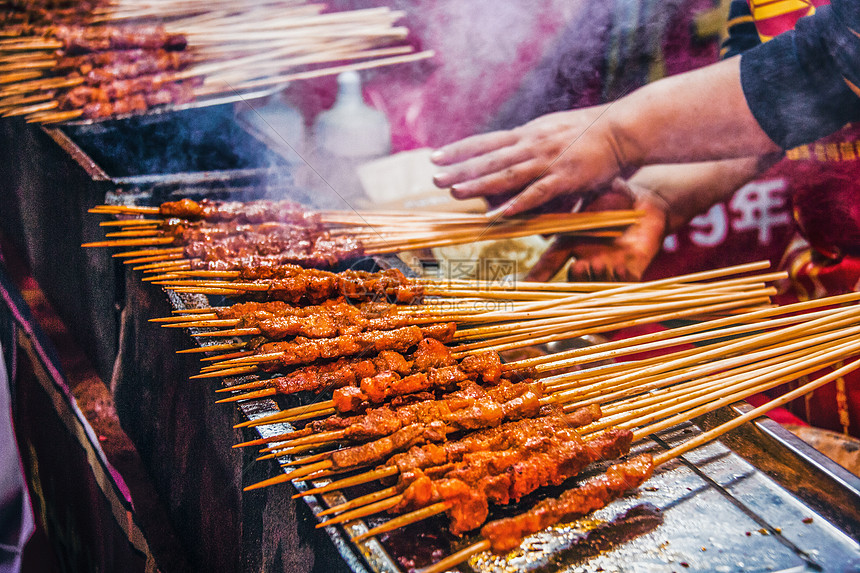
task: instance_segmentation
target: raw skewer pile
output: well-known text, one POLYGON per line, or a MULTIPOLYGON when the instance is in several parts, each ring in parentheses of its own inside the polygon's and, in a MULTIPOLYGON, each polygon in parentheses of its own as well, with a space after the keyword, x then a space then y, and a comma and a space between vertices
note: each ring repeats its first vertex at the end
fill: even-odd
POLYGON ((422 60, 432 56, 432 52, 415 53, 404 41, 409 31, 394 25, 403 13, 381 8, 322 14, 323 6, 284 0, 234 5, 166 2, 139 9, 97 10, 98 14, 87 14, 90 5, 76 7, 76 11, 58 10, 55 17, 50 9, 29 2, 16 6, 24 9, 7 18, 6 39, 0 40, 0 108, 8 115, 26 115, 28 121, 57 122, 80 118, 95 119, 131 113, 143 113, 155 106, 183 104, 201 98, 286 85, 290 81, 422 60))
POLYGON ((294 264, 317 268, 330 268, 340 263, 357 259, 366 254, 379 254, 471 242, 478 234, 489 240, 558 232, 613 235, 637 219, 638 213, 629 211, 540 216, 528 219, 515 219, 496 222, 484 216, 436 214, 311 212, 291 201, 238 203, 182 200, 151 208, 102 206, 91 210, 99 214, 156 216, 152 219, 131 219, 108 222, 119 229, 109 234, 109 240, 89 244, 84 246, 149 247, 145 250, 120 253, 114 256, 126 258, 128 263, 144 263, 145 269, 238 271, 233 277, 250 279, 268 277, 283 279, 294 270, 283 265, 294 264))

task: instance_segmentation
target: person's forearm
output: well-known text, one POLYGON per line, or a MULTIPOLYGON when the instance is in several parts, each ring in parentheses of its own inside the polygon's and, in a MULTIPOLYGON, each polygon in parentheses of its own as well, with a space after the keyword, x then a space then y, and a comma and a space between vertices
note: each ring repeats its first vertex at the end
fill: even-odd
POLYGON ((741 86, 739 58, 733 58, 678 76, 670 77, 648 85, 611 104, 607 115, 611 123, 611 134, 620 165, 641 165, 706 161, 766 154, 781 150, 763 131, 749 109, 741 86))
POLYGON ((646 190, 654 194, 662 202, 667 213, 667 226, 665 235, 676 231, 696 216, 706 212, 715 204, 730 199, 736 190, 766 170, 781 158, 781 153, 758 157, 749 157, 719 161, 669 165, 655 165, 642 168, 628 180, 632 187, 646 190))

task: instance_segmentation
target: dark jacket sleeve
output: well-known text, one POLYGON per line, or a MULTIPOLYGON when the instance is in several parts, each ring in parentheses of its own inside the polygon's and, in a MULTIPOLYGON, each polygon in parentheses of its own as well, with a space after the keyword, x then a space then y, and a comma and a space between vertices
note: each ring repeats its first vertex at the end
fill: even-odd
POLYGON ((747 0, 731 0, 727 25, 728 36, 722 45, 720 54, 722 58, 734 57, 762 43, 747 0))
POLYGON ((860 30, 860 3, 856 0, 832 0, 832 4, 818 9, 815 14, 799 19, 793 31, 784 33, 771 40, 744 53, 741 57, 741 81, 748 104, 757 121, 772 140, 785 149, 814 141, 837 130, 848 123, 860 120, 860 90, 855 93, 851 86, 860 86, 860 35, 855 31, 860 30))

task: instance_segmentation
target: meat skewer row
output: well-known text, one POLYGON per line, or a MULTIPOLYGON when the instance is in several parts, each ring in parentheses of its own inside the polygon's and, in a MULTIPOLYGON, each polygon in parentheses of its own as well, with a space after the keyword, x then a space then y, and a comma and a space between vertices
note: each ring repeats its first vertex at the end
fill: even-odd
MULTIPOLYGON (((320 222, 320 215, 307 209, 298 203, 290 200, 275 201, 261 200, 245 202, 228 202, 205 199, 196 202, 187 198, 176 201, 163 203, 158 207, 145 207, 105 206, 93 208, 91 212, 103 213, 132 214, 155 216, 165 219, 183 219, 189 221, 228 222, 251 224, 269 222, 280 222, 306 226, 317 226, 320 222)), ((152 222, 161 224, 165 222, 156 220, 152 222)), ((122 220, 123 225, 130 222, 122 220)))
MULTIPOLYGON (((632 317, 642 318, 659 314, 664 310, 688 310, 694 314, 701 314, 701 298, 691 298, 663 303, 656 301, 648 305, 649 314, 643 313, 643 304, 589 307, 589 312, 574 320, 569 315, 580 308, 563 305, 541 313, 518 312, 515 308, 499 316, 478 312, 479 300, 472 309, 472 302, 466 301, 467 308, 450 308, 459 305, 450 299, 434 298, 423 303, 420 307, 403 307, 398 311, 388 311, 383 315, 375 311, 363 312, 345 303, 338 308, 321 308, 314 312, 297 316, 291 311, 284 312, 285 317, 253 316, 236 319, 219 319, 171 318, 164 326, 170 328, 212 329, 224 326, 229 328, 218 330, 192 331, 191 335, 198 339, 203 338, 246 336, 257 337, 230 348, 244 347, 246 357, 263 341, 277 341, 299 334, 314 338, 327 337, 374 329, 384 330, 411 325, 419 325, 451 321, 461 326, 453 337, 458 342, 457 352, 461 354, 502 343, 528 339, 531 333, 578 336, 584 328, 615 330, 611 325, 632 317)), ((711 301, 746 305, 759 291, 710 296, 711 301)), ((218 360, 214 356, 206 360, 218 360)))
MULTIPOLYGON (((392 399, 388 406, 396 408, 403 404, 409 404, 421 400, 441 400, 459 397, 483 376, 485 385, 489 372, 454 366, 429 367, 424 371, 405 376, 401 381, 391 383, 388 379, 394 372, 382 371, 375 376, 364 377, 361 388, 350 387, 356 392, 346 392, 335 400, 347 402, 337 409, 320 411, 312 408, 307 418, 317 418, 327 414, 335 414, 329 418, 308 424, 303 430, 255 440, 235 446, 259 445, 267 443, 294 441, 312 435, 316 432, 341 429, 383 402, 385 398, 392 399), (424 388, 433 384, 435 392, 427 392, 424 388)), ((490 394, 501 392, 509 396, 512 388, 516 388, 518 393, 531 393, 540 398, 544 392, 543 386, 524 379, 499 378, 497 371, 489 382, 490 387, 501 386, 497 391, 487 390, 490 394)), ((371 372, 378 365, 389 369, 393 360, 388 356, 381 356, 364 362, 370 363, 371 372)), ((254 425, 262 425, 274 422, 264 418, 255 420, 254 425)), ((322 438, 317 437, 310 441, 327 441, 330 436, 322 438)), ((302 420, 305 416, 292 417, 291 421, 302 420)), ((379 432, 389 431, 380 426, 379 432)), ((474 389, 471 393, 483 392, 474 389)), ((308 409, 300 406, 301 412, 308 409)), ((410 367, 405 365, 404 370, 410 367)))
POLYGON ((448 348, 436 339, 423 338, 409 357, 393 351, 384 351, 375 357, 342 358, 326 364, 304 366, 284 376, 221 389, 227 391, 253 389, 252 393, 238 394, 222 401, 227 402, 301 392, 319 393, 334 390, 334 400, 324 405, 341 413, 356 411, 398 396, 428 391, 447 391, 460 382, 480 379, 484 384, 495 385, 503 378, 518 381, 532 377, 533 370, 526 368, 503 372, 500 357, 495 352, 485 352, 468 356, 458 360, 453 358, 448 348))
POLYGON ((95 119, 146 111, 154 106, 170 104, 178 105, 191 102, 195 99, 194 90, 194 82, 166 82, 160 85, 155 82, 139 82, 140 78, 125 80, 118 80, 112 83, 108 89, 81 86, 58 98, 58 109, 68 112, 63 116, 65 121, 81 117, 85 119, 95 119), (119 93, 127 87, 131 89, 142 87, 148 84, 150 89, 145 88, 138 92, 113 97, 115 93, 119 93), (138 85, 127 86, 120 85, 120 82, 134 82, 138 85))
MULTIPOLYGON (((391 515, 419 511, 432 506, 439 514, 443 506, 450 519, 449 530, 457 536, 480 526, 487 519, 490 504, 507 505, 542 487, 559 484, 578 474, 593 462, 621 457, 629 451, 633 433, 625 430, 611 430, 587 439, 581 438, 576 430, 559 428, 552 432, 543 433, 535 432, 530 438, 507 449, 466 452, 459 461, 402 472, 396 488, 400 492, 360 512, 365 517, 369 511, 387 509, 391 515)), ((354 519, 351 515, 347 514, 320 524, 325 525, 354 519)))
POLYGON ((219 362, 207 368, 208 373, 193 376, 192 378, 208 378, 232 375, 232 371, 238 368, 244 373, 263 371, 275 371, 298 364, 309 364, 320 359, 331 359, 359 354, 389 350, 403 352, 418 344, 421 340, 428 337, 444 342, 450 342, 456 329, 456 323, 451 322, 422 326, 409 326, 390 330, 362 332, 323 339, 309 339, 297 336, 292 342, 272 342, 264 344, 254 350, 254 355, 219 362))
POLYGON ((652 457, 646 454, 611 466, 604 475, 596 476, 554 498, 544 500, 523 514, 490 522, 481 529, 482 540, 451 556, 429 567, 421 569, 419 573, 441 573, 479 553, 490 550, 498 554, 505 553, 519 546, 526 537, 550 526, 584 516, 597 509, 604 507, 627 491, 641 486, 652 474, 654 469, 686 453, 702 446, 741 426, 766 414, 773 409, 803 396, 857 369, 860 363, 856 360, 832 372, 797 388, 748 412, 652 457))
POLYGON ((610 466, 603 474, 591 477, 578 486, 567 490, 558 497, 541 500, 534 508, 516 516, 492 521, 481 527, 481 536, 486 540, 489 549, 496 553, 504 553, 518 547, 523 539, 529 535, 561 522, 584 516, 598 509, 603 508, 626 492, 637 488, 650 478, 656 464, 651 455, 645 454, 610 466))
MULTIPOLYGON (((280 330, 286 328, 285 335, 293 332, 288 324, 295 316, 308 316, 308 312, 299 310, 280 301, 270 301, 259 303, 242 303, 218 309, 203 309, 185 314, 150 320, 171 327, 196 328, 227 327, 239 327, 229 330, 208 332, 194 336, 225 336, 266 334, 268 338, 281 338, 280 330), (287 318, 287 322, 281 322, 281 318, 287 318)), ((524 313, 516 311, 502 315, 491 313, 476 313, 471 307, 459 308, 459 304, 454 309, 446 296, 427 301, 423 307, 392 306, 386 303, 373 303, 377 306, 362 304, 361 312, 371 319, 384 318, 398 324, 403 317, 412 317, 416 324, 432 320, 483 323, 491 322, 508 323, 505 327, 476 328, 463 331, 459 337, 487 336, 498 330, 508 331, 512 328, 520 328, 527 323, 535 327, 543 315, 548 317, 547 325, 556 324, 560 316, 568 314, 567 307, 558 307, 538 315, 526 308, 524 316, 528 321, 519 317, 524 313), (518 319, 518 324, 509 324, 518 319)), ((591 307, 593 313, 601 309, 594 304, 606 304, 607 297, 597 297, 589 295, 590 300, 574 301, 577 308, 591 307)), ((302 274, 295 266, 276 269, 281 275, 288 271, 302 274)), ((427 282, 417 280, 420 290, 427 292, 427 282)), ((371 282, 374 292, 380 292, 384 290, 371 282)), ((351 284, 349 289, 361 291, 363 287, 351 284)), ((355 278, 362 279, 369 275, 361 275, 355 278)), ((329 312, 323 308, 320 312, 329 312)), ((207 351, 205 347, 198 351, 207 351)))
POLYGON ((124 79, 170 71, 178 71, 184 69, 193 62, 193 57, 190 53, 182 51, 169 51, 162 49, 151 50, 147 49, 132 49, 95 52, 74 56, 63 55, 55 59, 52 71, 64 74, 72 73, 86 78, 90 86, 118 79, 124 79))
POLYGON ((307 317, 319 311, 326 311, 333 307, 338 307, 343 304, 348 304, 363 316, 370 318, 381 318, 405 314, 410 308, 383 302, 367 302, 356 304, 347 303, 346 296, 329 299, 317 305, 304 305, 300 306, 289 304, 283 301, 272 301, 236 303, 230 306, 189 309, 168 317, 150 319, 149 322, 165 324, 167 327, 198 328, 226 326, 231 327, 245 326, 254 322, 275 319, 301 317, 307 317))
MULTIPOLYGON (((464 215, 448 213, 435 213, 418 216, 410 212, 386 212, 372 211, 359 213, 339 211, 316 213, 293 201, 287 200, 257 200, 244 202, 182 199, 177 201, 162 203, 159 207, 102 205, 91 209, 90 213, 159 217, 145 220, 129 219, 102 223, 107 226, 134 227, 142 225, 159 227, 165 224, 167 219, 183 219, 189 221, 232 222, 243 223, 282 222, 294 224, 319 223, 341 227, 375 225, 381 222, 392 223, 396 222, 408 226, 412 220, 431 221, 439 225, 474 223, 478 224, 490 222, 484 215, 464 215)), ((544 216, 547 220, 565 217, 557 214, 544 216)))
POLYGON ((337 273, 316 269, 308 269, 295 265, 285 265, 280 268, 283 276, 266 284, 262 289, 247 293, 249 298, 264 298, 268 300, 296 304, 311 305, 320 304, 328 300, 344 297, 354 301, 376 301, 390 297, 399 304, 413 304, 423 300, 423 287, 420 283, 408 278, 399 269, 389 269, 372 273, 364 271, 348 270, 337 273))
MULTIPOLYGON (((534 217, 523 221, 502 221, 496 224, 483 217, 454 221, 435 222, 427 217, 403 216, 419 225, 418 231, 411 229, 405 220, 392 219, 390 223, 372 224, 365 220, 360 226, 365 229, 350 229, 336 223, 328 236, 317 227, 306 232, 318 232, 322 241, 343 241, 340 251, 358 251, 347 255, 353 257, 364 252, 386 252, 401 245, 414 247, 428 241, 454 244, 473 240, 475 228, 484 230, 489 223, 493 237, 522 236, 554 231, 597 230, 630 224, 612 219, 621 212, 608 212, 602 214, 561 218, 551 215, 534 217)), ((159 252, 167 259, 181 264, 180 259, 200 259, 205 261, 252 254, 272 256, 273 252, 253 252, 249 250, 252 244, 240 244, 235 247, 227 246, 215 257, 199 252, 188 248, 189 244, 212 243, 214 239, 201 240, 192 236, 184 236, 185 228, 180 224, 174 230, 168 223, 160 223, 161 229, 137 225, 131 230, 122 232, 120 236, 133 238, 94 242, 84 246, 143 246, 174 245, 174 249, 164 249, 159 252), (168 234, 179 233, 175 241, 161 232, 168 234), (175 246, 186 246, 184 251, 175 250, 175 246)), ((186 213, 193 222, 195 213, 204 212, 213 205, 203 205, 190 201, 181 205, 166 205, 158 208, 159 213, 186 213)), ((281 240, 281 250, 294 250, 296 229, 287 236, 293 241, 281 240)), ((262 204, 259 211, 273 211, 269 215, 278 216, 279 206, 262 204)), ((123 214, 122 207, 115 211, 106 208, 95 212, 123 214)), ((81 86, 81 93, 87 95, 86 89, 103 91, 107 88, 88 88, 81 86)), ((209 219, 216 219, 221 211, 216 211, 209 219)), ((266 233, 271 237, 275 228, 269 228, 266 233)), ((628 218, 636 214, 628 213, 619 216, 628 218)), ((210 221, 210 226, 218 226, 219 221, 210 221)), ((225 211, 228 217, 232 215, 228 205, 225 211)), ((181 268, 195 268, 183 264, 181 268)), ((287 211, 295 210, 291 204, 287 211)), ((331 215, 322 216, 323 221, 331 215)))
MULTIPOLYGON (((535 372, 529 370, 534 365, 544 372, 626 354, 652 350, 765 330, 806 321, 814 317, 819 325, 822 320, 835 327, 832 316, 835 311, 823 311, 806 316, 793 316, 761 322, 752 322, 729 328, 724 327, 735 322, 744 322, 744 317, 733 317, 682 329, 684 336, 673 338, 670 332, 646 335, 621 343, 610 343, 593 355, 580 349, 561 354, 555 363, 532 359, 501 365, 498 356, 493 353, 473 355, 470 360, 488 363, 472 370, 491 368, 494 372, 519 370, 518 376, 535 376, 535 372)), ((321 384, 329 384, 333 387, 341 385, 355 385, 357 381, 363 382, 357 390, 351 390, 340 397, 348 406, 340 406, 346 411, 356 398, 363 405, 365 400, 372 401, 400 393, 400 385, 406 391, 429 388, 425 385, 433 377, 409 377, 410 372, 394 369, 388 374, 373 378, 363 376, 370 371, 353 369, 351 364, 343 362, 326 369, 325 375, 321 377, 305 369, 271 382, 259 381, 243 385, 237 389, 258 388, 262 385, 272 383, 283 387, 265 394, 270 395, 276 391, 315 390, 321 384), (406 375, 407 381, 397 380, 400 375, 406 375)), ((697 359, 707 357, 700 352, 685 351, 676 354, 675 363, 663 358, 637 363, 635 367, 640 369, 653 363, 658 367, 673 363, 677 367, 695 364, 697 359)), ((779 337, 787 341, 788 331, 783 330, 745 341, 735 341, 731 347, 747 355, 751 349, 779 337)), ((747 318, 766 318, 771 316, 816 307, 816 304, 803 303, 782 309, 772 309, 750 314, 747 318)), ((583 377, 578 374, 547 378, 556 392, 563 390, 573 381, 575 387, 582 387, 584 382, 574 382, 583 377)), ((288 420, 293 412, 276 413, 270 418, 241 425, 256 425, 288 420)), ((634 388, 643 381, 641 374, 633 371, 623 379, 631 381, 623 388, 634 388)), ((602 369, 594 373, 583 372, 586 376, 599 383, 614 372, 602 369)), ((322 403, 320 411, 304 417, 316 417, 330 412, 335 403, 322 403)), ((447 349, 437 344, 436 350, 443 356, 437 364, 444 364, 450 354, 447 349)), ((723 356, 729 350, 724 345, 708 352, 708 356, 723 356)), ((796 325, 790 332, 802 332, 809 327, 802 325, 799 331, 796 325)), ((586 396, 585 389, 577 391, 579 395, 586 396)), ((653 375, 664 378, 658 369, 653 375)), ((259 397, 252 394, 237 399, 259 397)), ((847 300, 853 297, 849 295, 838 300, 847 300)))
MULTIPOLYGON (((297 335, 312 338, 325 338, 371 330, 389 330, 406 326, 439 322, 444 319, 436 317, 416 317, 409 314, 389 310, 383 313, 374 308, 370 311, 365 311, 342 298, 326 301, 321 305, 314 305, 284 308, 278 316, 262 311, 246 314, 236 319, 217 319, 213 321, 197 322, 187 325, 179 323, 163 325, 169 328, 209 328, 220 325, 230 326, 230 329, 193 333, 197 337, 217 337, 257 335, 260 340, 277 341, 297 335)), ((252 349, 259 345, 257 338, 248 342, 248 348, 252 349)))
POLYGON ((169 248, 147 251, 145 256, 138 252, 121 253, 119 257, 134 257, 126 263, 135 263, 141 257, 151 262, 161 261, 163 256, 187 270, 237 270, 261 265, 271 267, 292 264, 315 268, 331 268, 343 262, 360 258, 366 254, 362 241, 350 235, 336 235, 324 230, 284 224, 276 229, 271 224, 264 231, 255 232, 249 228, 231 235, 209 236, 197 229, 187 228, 175 236, 155 237, 140 239, 127 239, 86 243, 83 247, 174 245, 169 248))
MULTIPOLYGON (((244 488, 251 490, 314 475, 324 470, 337 473, 383 462, 398 452, 423 444, 444 442, 450 433, 497 427, 505 421, 528 419, 553 413, 549 409, 541 413, 535 396, 530 390, 508 386, 506 394, 487 392, 480 398, 451 398, 443 400, 421 402, 393 411, 389 408, 379 409, 356 419, 359 428, 346 428, 351 435, 364 437, 376 436, 375 441, 315 456, 317 462, 244 488), (372 423, 381 423, 398 429, 385 435, 372 427, 372 423)), ((582 421, 594 415, 592 410, 571 419, 582 421)), ((397 466, 393 466, 394 472, 385 471, 386 475, 397 474, 397 466)), ((479 452, 481 440, 472 449, 479 452)), ((379 479, 379 472, 374 472, 374 479, 379 479)))
MULTIPOLYGON (((341 410, 348 410, 357 403, 363 407, 369 402, 405 392, 428 389, 438 385, 437 380, 445 386, 452 380, 442 377, 409 376, 413 373, 395 369, 374 379, 364 374, 379 374, 377 370, 367 370, 367 366, 358 366, 346 361, 325 366, 323 372, 315 373, 313 368, 303 368, 293 374, 266 381, 257 381, 224 390, 229 391, 260 388, 271 384, 276 387, 263 390, 261 394, 244 394, 233 399, 245 399, 304 390, 315 391, 324 385, 328 387, 353 386, 360 382, 359 388, 346 390, 338 396, 341 410)), ((501 365, 497 354, 490 352, 475 354, 460 364, 488 362, 478 368, 507 372, 504 376, 513 378, 534 377, 540 373, 530 369, 536 365, 542 373, 626 354, 671 347, 695 342, 770 329, 787 324, 803 322, 803 318, 790 317, 785 319, 746 324, 729 329, 715 328, 743 320, 739 318, 725 319, 683 329, 686 336, 675 339, 666 333, 645 336, 623 343, 611 343, 593 355, 580 349, 567 352, 551 362, 541 359, 532 359, 501 365)), ((624 388, 637 386, 642 376, 629 369, 667 364, 667 358, 656 358, 616 367, 546 378, 553 385, 554 391, 564 391, 568 388, 582 387, 588 379, 590 384, 600 383, 617 370, 629 370, 631 374, 624 378, 631 381, 624 388)), ((334 401, 307 409, 315 412, 278 412, 269 418, 239 425, 256 425, 314 417, 332 412, 335 406, 334 401), (305 414, 292 418, 295 413, 305 414)), ((675 367, 690 366, 696 363, 702 352, 688 351, 676 352, 675 367)), ((742 345, 746 353, 757 344, 756 339, 736 342, 742 345)), ((817 320, 830 320, 830 312, 814 314, 817 320)), ((779 313, 771 310, 755 313, 756 318, 779 313)), ((783 335, 778 332, 770 335, 765 341, 783 335)), ((438 345, 441 352, 448 356, 449 350, 438 345)), ((708 354, 725 352, 721 347, 708 354)), ((570 395, 583 394, 583 389, 570 395)))
MULTIPOLYGON (((539 328, 535 329, 536 321, 531 326, 525 323, 523 331, 512 336, 505 336, 505 330, 511 328, 505 324, 501 329, 489 329, 493 332, 476 329, 466 332, 471 337, 479 333, 485 342, 461 344, 455 348, 457 355, 461 356, 488 349, 515 348, 547 341, 536 337, 534 333, 547 335, 543 338, 558 339, 569 338, 587 333, 600 332, 623 326, 652 322, 671 316, 676 319, 682 316, 699 315, 705 307, 701 306, 699 300, 685 302, 681 305, 670 305, 675 309, 668 313, 660 313, 661 307, 648 314, 643 314, 640 309, 638 317, 629 318, 622 316, 618 318, 600 319, 593 324, 582 322, 583 328, 572 329, 569 322, 554 321, 550 326, 540 322, 539 328)), ((280 358, 277 343, 270 343, 254 350, 254 354, 215 363, 206 368, 209 377, 215 377, 218 369, 229 369, 241 366, 247 368, 246 373, 277 370, 280 366, 276 363, 280 358)), ((737 295, 728 295, 729 302, 723 304, 736 305, 748 305, 746 295, 741 296, 739 301, 737 295)), ((465 335, 455 336, 453 330, 445 340, 449 342, 455 338, 462 339, 465 335)), ((336 344, 336 339, 328 339, 330 344, 336 344)), ((443 328, 435 326, 425 326, 424 328, 443 328)), ((295 362, 281 364, 288 365, 295 362)))
POLYGON ((183 35, 169 33, 161 26, 119 26, 105 25, 95 26, 59 25, 40 29, 41 37, 27 38, 3 43, 2 50, 9 51, 44 49, 62 50, 68 55, 73 55, 94 52, 140 49, 154 50, 161 49, 172 51, 184 50, 187 46, 187 40, 183 35))
MULTIPOLYGON (((266 458, 283 456, 281 444, 288 444, 292 447, 314 445, 315 449, 347 442, 362 442, 374 440, 388 440, 404 427, 416 424, 428 424, 441 421, 449 431, 461 431, 498 426, 503 421, 537 416, 541 411, 540 400, 542 393, 539 385, 503 382, 496 386, 486 389, 474 383, 463 384, 460 390, 447 395, 440 399, 428 399, 398 407, 386 406, 370 409, 363 414, 350 416, 332 416, 326 419, 313 422, 290 436, 290 442, 281 441, 266 458)), ((296 472, 307 473, 333 468, 329 452, 321 457, 330 459, 322 466, 311 464, 289 474, 276 477, 273 481, 264 483, 279 483, 298 478, 296 472)), ((238 446, 259 444, 262 440, 255 440, 238 446)))
MULTIPOLYGON (((500 381, 496 386, 485 387, 466 379, 460 384, 460 389, 444 396, 440 399, 426 399, 397 407, 386 405, 369 409, 362 413, 346 416, 333 416, 308 423, 303 429, 289 433, 289 443, 324 443, 333 439, 341 442, 350 441, 366 441, 385 437, 405 426, 419 422, 443 421, 453 428, 470 429, 496 426, 505 418, 533 417, 541 408, 540 399, 543 395, 542 387, 537 383, 500 381)), ((275 441, 286 443, 285 439, 275 441)))
MULTIPOLYGON (((447 436, 457 430, 440 421, 418 422, 405 426, 393 434, 374 441, 330 452, 322 456, 313 456, 321 460, 330 460, 332 471, 350 470, 376 464, 385 464, 372 472, 377 479, 461 461, 466 454, 478 452, 505 450, 524 444, 536 436, 549 434, 590 424, 600 416, 600 408, 588 407, 576 411, 569 415, 554 413, 536 418, 526 418, 505 422, 498 426, 476 431, 456 440, 447 440, 447 436)), ((333 508, 325 514, 340 511, 345 508, 333 508)), ((294 496, 309 495, 317 490, 294 496)), ((345 487, 342 480, 337 487, 345 487)), ((330 491, 331 487, 319 489, 330 491)))
POLYGON ((146 111, 152 106, 171 104, 177 105, 194 101, 197 80, 177 81, 176 76, 172 74, 152 74, 154 75, 115 80, 97 85, 78 85, 85 82, 84 78, 63 79, 59 84, 51 80, 45 80, 51 88, 74 87, 50 101, 14 109, 6 113, 7 116, 20 115, 28 115, 27 122, 42 121, 52 115, 67 121, 81 117, 88 119, 95 119, 114 115, 146 111))
MULTIPOLYGON (((157 75, 118 79, 97 85, 79 85, 90 81, 82 78, 40 80, 39 90, 45 89, 54 95, 53 99, 40 97, 38 93, 27 100, 37 102, 27 106, 23 100, 3 113, 5 117, 25 115, 28 122, 54 123, 82 118, 87 119, 97 119, 119 115, 144 112, 155 106, 168 105, 179 105, 195 101, 198 79, 179 81, 174 75, 155 74, 157 75), (57 95, 56 89, 74 88, 57 95)), ((5 91, 4 95, 14 98, 27 94, 27 89, 16 86, 5 91)))
MULTIPOLYGON (((334 468, 355 468, 385 461, 384 465, 371 472, 373 479, 367 479, 367 474, 337 481, 324 486, 296 494, 293 498, 340 489, 417 470, 421 470, 461 461, 466 453, 512 449, 525 443, 532 437, 577 428, 591 424, 600 418, 602 412, 597 405, 577 409, 569 414, 554 411, 547 415, 506 422, 498 426, 472 432, 456 440, 441 441, 426 439, 424 444, 415 443, 406 452, 396 453, 399 448, 391 446, 397 441, 379 440, 333 452, 328 456, 319 458, 331 457, 334 468)), ((365 504, 360 498, 339 506, 320 512, 320 516, 341 512, 365 504)), ((386 497, 396 492, 389 488, 386 497)))
MULTIPOLYGON (((172 85, 185 85, 184 79, 195 83, 192 100, 226 94, 235 95, 237 91, 246 91, 262 87, 284 86, 291 81, 333 75, 346 71, 368 69, 422 60, 434 56, 433 51, 413 52, 401 56, 379 57, 411 50, 406 47, 359 51, 346 54, 337 53, 336 59, 330 52, 327 58, 320 55, 319 62, 329 62, 333 60, 352 60, 362 58, 371 58, 349 64, 337 66, 326 66, 300 72, 265 77, 232 85, 215 79, 209 86, 199 84, 206 79, 202 69, 187 70, 171 74, 172 85)), ((102 118, 109 109, 129 106, 120 100, 111 100, 112 108, 94 106, 89 109, 74 109, 66 111, 53 111, 54 105, 28 109, 26 119, 27 123, 56 123, 74 120, 86 115, 92 119, 102 118)), ((6 90, 0 90, 1 95, 18 95, 29 92, 79 85, 79 79, 57 78, 40 79, 36 84, 18 84, 6 90)), ((139 94, 135 99, 138 105, 144 100, 155 100, 152 105, 185 103, 187 92, 159 89, 156 96, 149 92, 139 94), (181 100, 174 99, 181 96, 181 100)), ((638 215, 623 214, 612 227, 619 227, 631 224, 638 215)), ((621 230, 614 229, 593 231, 592 236, 618 236, 621 230)), ((605 226, 592 223, 593 228, 605 226)), ((150 111, 136 109, 135 112, 150 111)))
MULTIPOLYGON (((53 109, 85 109, 89 104, 113 102, 141 94, 157 105, 156 96, 167 87, 183 86, 188 89, 185 98, 193 97, 193 82, 179 83, 174 73, 186 68, 192 61, 191 55, 184 52, 170 52, 163 50, 127 50, 64 57, 53 60, 40 60, 35 64, 25 62, 18 65, 28 69, 36 67, 43 68, 53 62, 53 71, 66 72, 60 85, 54 78, 46 85, 73 89, 60 95, 51 94, 52 101, 35 106, 29 106, 21 102, 5 116, 27 115, 31 113, 53 109)), ((10 88, 9 92, 26 93, 29 88, 40 89, 46 83, 36 80, 10 88)), ((165 103, 179 102, 181 94, 177 94, 165 103)))
MULTIPOLYGON (((387 398, 435 388, 431 378, 423 379, 411 378, 410 375, 423 371, 431 363, 422 357, 413 370, 389 369, 389 376, 379 376, 383 371, 372 368, 358 360, 353 362, 347 359, 318 367, 305 367, 287 375, 271 379, 260 380, 217 390, 221 392, 252 391, 245 394, 237 394, 225 401, 233 401, 306 391, 318 393, 324 390, 334 390, 335 398, 331 401, 316 403, 314 410, 320 415, 333 411, 347 412, 355 399, 376 404, 387 398)), ((527 359, 503 364, 498 353, 489 350, 459 358, 460 365, 469 371, 480 370, 500 371, 500 376, 518 378, 538 378, 550 372, 626 355, 696 343, 770 329, 804 320, 803 316, 792 316, 785 319, 772 319, 761 322, 748 321, 740 326, 725 326, 741 318, 722 319, 683 329, 677 334, 667 331, 659 335, 647 334, 618 342, 606 343, 585 349, 577 349, 555 354, 547 358, 527 359)), ((436 342, 426 338, 418 347, 421 352, 436 353, 434 367, 449 366, 458 362, 452 355, 449 348, 437 342, 432 348, 421 348, 425 343, 436 342)), ((777 314, 773 310, 757 313, 749 318, 777 314)), ((272 418, 281 421, 291 412, 280 412, 272 418)), ((829 315, 834 311, 827 311, 823 314, 814 313, 813 318, 829 315)), ((492 384, 493 380, 484 375, 484 380, 492 384)), ((789 313, 791 309, 787 308, 779 312, 789 313)))

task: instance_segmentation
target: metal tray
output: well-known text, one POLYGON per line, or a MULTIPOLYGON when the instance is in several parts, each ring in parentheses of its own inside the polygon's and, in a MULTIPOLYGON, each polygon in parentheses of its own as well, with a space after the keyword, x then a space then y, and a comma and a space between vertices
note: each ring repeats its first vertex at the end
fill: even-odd
POLYGON ((109 189, 123 188, 148 190, 157 187, 183 188, 194 185, 212 187, 276 184, 288 185, 291 181, 289 165, 236 123, 232 105, 221 102, 220 106, 202 110, 197 107, 178 108, 163 113, 134 116, 95 123, 66 124, 58 127, 44 127, 46 133, 96 182, 105 182, 109 189))
MULTIPOLYGON (((860 571, 860 480, 767 418, 761 419, 658 469, 642 487, 588 517, 529 537, 519 549, 504 557, 478 556, 457 570, 481 573, 500 572, 663 571, 860 571)), ((424 566, 473 542, 476 538, 456 539, 444 529, 444 517, 436 517, 419 524, 356 544, 351 538, 386 520, 382 516, 325 529, 353 572, 397 573, 424 566)), ((636 447, 635 452, 668 448, 749 408, 741 403, 669 430, 636 447)), ((356 489, 302 498, 314 514, 363 492, 356 489)), ((492 510, 490 519, 521 512, 547 495, 556 495, 564 488, 547 488, 513 506, 492 510)), ((245 417, 253 419, 275 412, 279 406, 271 399, 240 402, 238 406, 245 417)), ((288 424, 257 428, 248 438, 265 437, 291 431, 288 424)), ((190 298, 168 293, 175 308, 206 304, 205 297, 190 298)), ((296 483, 299 492, 329 482, 296 483)), ((383 267, 393 263, 387 260, 373 262, 383 267)), ((226 379, 227 386, 245 379, 226 379)), ((291 396, 289 408, 300 403, 291 396)))

